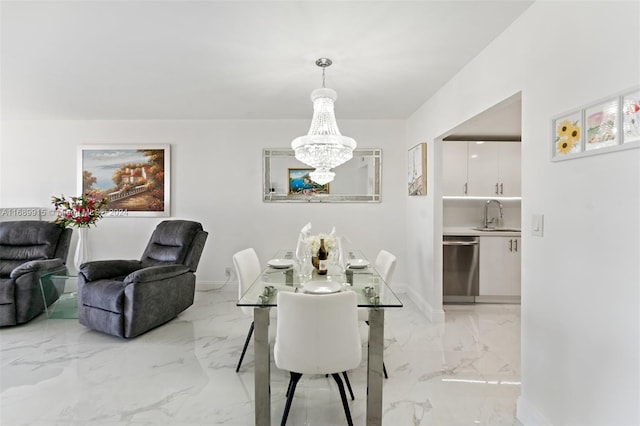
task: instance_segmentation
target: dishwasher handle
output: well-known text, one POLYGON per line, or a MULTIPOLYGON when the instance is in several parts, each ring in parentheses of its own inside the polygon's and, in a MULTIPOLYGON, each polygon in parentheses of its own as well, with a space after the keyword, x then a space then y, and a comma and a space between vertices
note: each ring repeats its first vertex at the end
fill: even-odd
POLYGON ((446 246, 470 246, 477 245, 480 243, 477 241, 461 241, 451 240, 449 241, 443 241, 443 245, 446 246))

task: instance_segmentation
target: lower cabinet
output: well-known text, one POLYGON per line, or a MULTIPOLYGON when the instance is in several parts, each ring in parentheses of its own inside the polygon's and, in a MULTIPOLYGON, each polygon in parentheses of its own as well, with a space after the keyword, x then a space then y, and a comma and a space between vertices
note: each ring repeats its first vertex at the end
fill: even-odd
POLYGON ((492 236, 490 237, 480 237, 479 285, 479 301, 482 301, 482 296, 516 296, 520 297, 521 291, 521 237, 506 237, 492 236))

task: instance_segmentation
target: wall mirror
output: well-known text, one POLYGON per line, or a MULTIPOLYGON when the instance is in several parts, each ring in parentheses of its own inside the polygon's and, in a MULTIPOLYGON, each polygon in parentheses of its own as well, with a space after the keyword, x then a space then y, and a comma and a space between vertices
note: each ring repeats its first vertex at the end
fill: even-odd
POLYGON ((280 148, 265 148, 263 152, 263 201, 268 202, 381 202, 381 149, 356 149, 351 160, 333 170, 336 174, 334 180, 326 185, 317 185, 309 180, 307 175, 313 169, 297 160, 292 149, 280 148))

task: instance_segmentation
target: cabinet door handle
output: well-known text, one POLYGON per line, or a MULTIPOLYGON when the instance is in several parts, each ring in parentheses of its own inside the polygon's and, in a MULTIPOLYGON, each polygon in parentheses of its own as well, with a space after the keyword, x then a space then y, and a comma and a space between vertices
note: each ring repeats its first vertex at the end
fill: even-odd
POLYGON ((463 191, 464 195, 467 195, 468 189, 468 183, 465 182, 464 186, 463 187, 463 191))
POLYGON ((513 239, 510 239, 509 242, 509 251, 512 252, 513 252, 513 239))
POLYGON ((503 192, 503 183, 500 183, 500 193, 502 196, 503 192))
POLYGON ((499 190, 498 192, 499 185, 500 184, 496 183, 495 188, 495 194, 498 195, 499 195, 499 190))
POLYGON ((514 247, 515 247, 514 251, 517 252, 518 250, 518 241, 516 238, 514 241, 514 247))

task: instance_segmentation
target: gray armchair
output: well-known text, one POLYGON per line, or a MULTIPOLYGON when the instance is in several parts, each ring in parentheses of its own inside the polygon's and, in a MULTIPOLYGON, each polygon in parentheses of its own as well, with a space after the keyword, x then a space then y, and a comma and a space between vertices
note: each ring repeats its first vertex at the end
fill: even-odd
POLYGON ((72 232, 70 228, 62 228, 50 222, 38 221, 10 221, 0 223, 0 326, 9 326, 26 323, 44 311, 44 302, 49 306, 59 298, 59 294, 54 286, 44 286, 44 300, 39 281, 42 275, 53 273, 64 274, 68 272, 65 265, 69 249, 72 232))
POLYGON ((208 235, 200 223, 181 220, 168 220, 160 223, 156 228, 140 260, 109 260, 90 262, 81 265, 78 281, 78 310, 80 323, 92 329, 116 336, 127 338, 135 337, 171 320, 193 304, 195 289, 195 273, 208 235))

